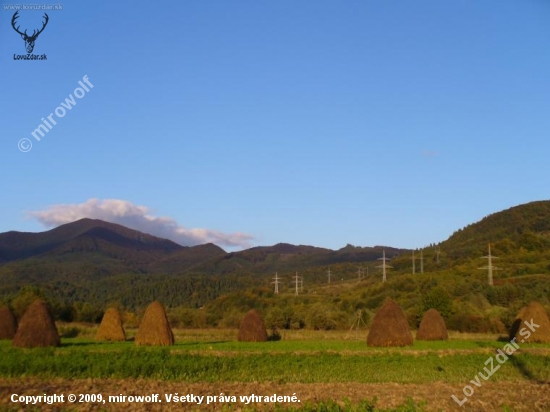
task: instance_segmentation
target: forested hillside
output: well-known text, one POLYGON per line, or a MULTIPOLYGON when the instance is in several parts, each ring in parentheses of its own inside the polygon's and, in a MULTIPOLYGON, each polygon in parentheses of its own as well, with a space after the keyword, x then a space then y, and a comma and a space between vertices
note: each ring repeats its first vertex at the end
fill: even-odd
POLYGON ((212 244, 188 247, 105 222, 86 219, 43 233, 31 234, 12 232, 0 234, 0 299, 12 305, 18 314, 35 295, 43 295, 50 301, 58 318, 66 320, 97 321, 107 306, 116 304, 133 320, 151 300, 159 300, 166 305, 172 322, 176 325, 191 327, 220 326, 235 326, 244 312, 253 307, 264 315, 269 325, 281 328, 347 328, 359 313, 367 322, 387 295, 395 298, 407 313, 411 326, 415 326, 422 312, 431 307, 439 308, 452 330, 504 332, 520 308, 533 299, 550 308, 550 201, 541 201, 515 207, 489 216, 456 232, 447 241, 416 250, 413 275, 413 251, 386 247, 358 247, 349 245, 339 250, 281 244, 229 253, 212 244), (494 257, 494 286, 487 282, 487 256, 489 243, 494 257), (382 283, 379 259, 384 251, 390 260, 386 282, 382 283), (279 294, 274 293, 274 274, 279 282, 279 294))

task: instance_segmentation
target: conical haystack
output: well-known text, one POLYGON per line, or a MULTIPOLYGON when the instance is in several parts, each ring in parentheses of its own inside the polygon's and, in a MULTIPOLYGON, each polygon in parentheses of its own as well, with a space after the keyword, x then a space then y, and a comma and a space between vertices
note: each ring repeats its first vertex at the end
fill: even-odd
POLYGON ((98 341, 125 341, 126 337, 124 329, 122 323, 121 317, 117 309, 113 308, 109 308, 105 313, 103 317, 102 321, 97 331, 95 338, 98 341))
POLYGON ((265 342, 268 338, 266 329, 263 321, 261 317, 256 310, 252 309, 246 313, 241 322, 238 335, 238 341, 255 342, 265 342))
POLYGON ((367 346, 407 346, 413 344, 413 338, 409 328, 407 319, 402 309, 392 299, 388 298, 376 314, 371 325, 367 339, 367 346))
POLYGON ((13 346, 29 348, 35 347, 60 346, 60 338, 52 315, 49 309, 43 300, 38 299, 30 305, 21 319, 16 333, 12 341, 13 346))
POLYGON ((0 308, 0 340, 7 339, 11 340, 15 335, 17 328, 17 322, 15 316, 8 306, 4 306, 0 308))
POLYGON ((531 302, 528 306, 522 309, 519 313, 510 331, 510 340, 516 337, 516 342, 521 343, 527 342, 532 343, 550 343, 550 321, 547 313, 542 305, 536 302, 531 302))
POLYGON ((440 314, 437 310, 432 308, 425 313, 423 317, 416 335, 416 340, 448 340, 448 334, 446 326, 444 320, 440 314))
POLYGON ((166 313, 163 307, 159 302, 155 301, 148 306, 141 321, 140 326, 135 338, 135 345, 169 346, 174 344, 174 339, 172 331, 167 319, 166 313))

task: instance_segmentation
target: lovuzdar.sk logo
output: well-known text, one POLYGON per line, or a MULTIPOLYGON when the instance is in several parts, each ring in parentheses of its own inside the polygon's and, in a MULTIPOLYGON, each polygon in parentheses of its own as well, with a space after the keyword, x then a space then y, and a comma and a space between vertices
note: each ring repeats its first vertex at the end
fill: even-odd
POLYGON ((40 55, 36 55, 32 54, 35 46, 35 43, 38 37, 46 27, 49 21, 49 17, 46 12, 43 17, 45 20, 43 24, 41 29, 34 29, 32 35, 29 36, 26 28, 24 32, 20 31, 20 26, 15 27, 17 23, 16 21, 19 16, 17 10, 13 16, 11 22, 13 28, 21 37, 24 40, 27 53, 27 55, 14 55, 14 60, 47 60, 47 56, 44 54, 40 55))

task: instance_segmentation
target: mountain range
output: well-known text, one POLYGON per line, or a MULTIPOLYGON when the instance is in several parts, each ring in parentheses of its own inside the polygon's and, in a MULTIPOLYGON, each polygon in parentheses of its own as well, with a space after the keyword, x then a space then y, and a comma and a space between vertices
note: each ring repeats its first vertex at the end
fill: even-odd
MULTIPOLYGON (((271 246, 254 247, 243 251, 227 253, 221 248, 211 243, 189 247, 182 246, 172 241, 147 234, 116 224, 94 219, 85 218, 44 232, 30 233, 12 231, 0 234, 0 268, 9 268, 16 271, 20 268, 44 264, 49 266, 55 263, 59 271, 66 264, 74 271, 74 265, 86 266, 87 272, 94 266, 99 273, 141 273, 178 275, 187 273, 218 274, 243 271, 253 274, 261 274, 279 270, 300 270, 313 266, 323 266, 345 262, 354 263, 374 262, 381 257, 383 249, 390 258, 410 251, 403 249, 379 246, 371 247, 360 247, 348 245, 338 250, 310 246, 281 243, 271 246)), ((496 249, 525 248, 530 249, 550 246, 550 201, 536 201, 489 215, 478 222, 459 229, 437 247, 453 261, 485 250, 488 243, 494 244, 496 249)))
POLYGON ((239 272, 254 274, 261 274, 276 270, 299 270, 312 266, 319 266, 347 262, 359 262, 374 261, 380 257, 384 248, 389 256, 401 253, 404 250, 388 247, 357 247, 349 245, 337 251, 312 246, 294 245, 282 243, 266 247, 255 247, 243 251, 227 253, 212 243, 189 247, 182 246, 173 242, 105 221, 85 218, 47 231, 38 233, 8 232, 0 234, 0 270, 25 276, 36 272, 37 277, 43 271, 39 268, 54 268, 53 273, 62 273, 67 272, 101 276, 124 273, 139 273, 173 275, 182 275, 188 273, 213 274, 223 274, 239 272))
MULTIPOLYGON (((267 286, 276 272, 290 285, 291 277, 296 271, 307 278, 310 284, 322 285, 327 281, 326 274, 329 268, 339 275, 337 280, 354 279, 358 276, 375 273, 383 250, 391 260, 393 280, 411 272, 411 250, 383 246, 363 247, 348 245, 338 250, 302 245, 280 244, 256 247, 241 251, 228 253, 214 244, 187 247, 119 225, 92 219, 83 219, 40 233, 7 232, 0 234, 0 298, 14 295, 22 286, 33 285, 48 289, 62 300, 104 302, 115 300, 136 308, 162 294, 170 305, 186 304, 199 306, 229 291, 243 290, 260 285, 267 286)), ((545 273, 550 269, 550 201, 538 201, 514 207, 488 216, 457 231, 443 242, 423 249, 422 270, 437 275, 450 270, 458 276, 480 274, 481 259, 487 252, 487 244, 491 244, 493 254, 502 258, 498 261, 503 267, 498 280, 545 273)))

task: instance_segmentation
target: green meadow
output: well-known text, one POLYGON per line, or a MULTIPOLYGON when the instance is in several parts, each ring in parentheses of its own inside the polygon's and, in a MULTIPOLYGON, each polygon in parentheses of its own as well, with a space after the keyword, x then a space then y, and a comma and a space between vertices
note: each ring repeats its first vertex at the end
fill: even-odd
MULTIPOLYGON (((370 348, 362 341, 315 339, 313 333, 305 340, 287 340, 258 343, 248 343, 226 340, 202 340, 205 336, 179 341, 172 347, 137 347, 130 341, 119 343, 98 343, 90 338, 64 338, 60 348, 21 349, 12 347, 9 341, 0 342, 0 377, 80 378, 142 378, 191 382, 237 382, 320 383, 343 382, 376 383, 416 383, 439 382, 458 383, 467 382, 483 369, 485 361, 507 343, 494 340, 455 340, 431 342, 415 342, 413 346, 402 348, 370 348)), ((519 381, 523 380, 550 381, 550 345, 530 344, 524 346, 491 377, 492 381, 519 381)))

